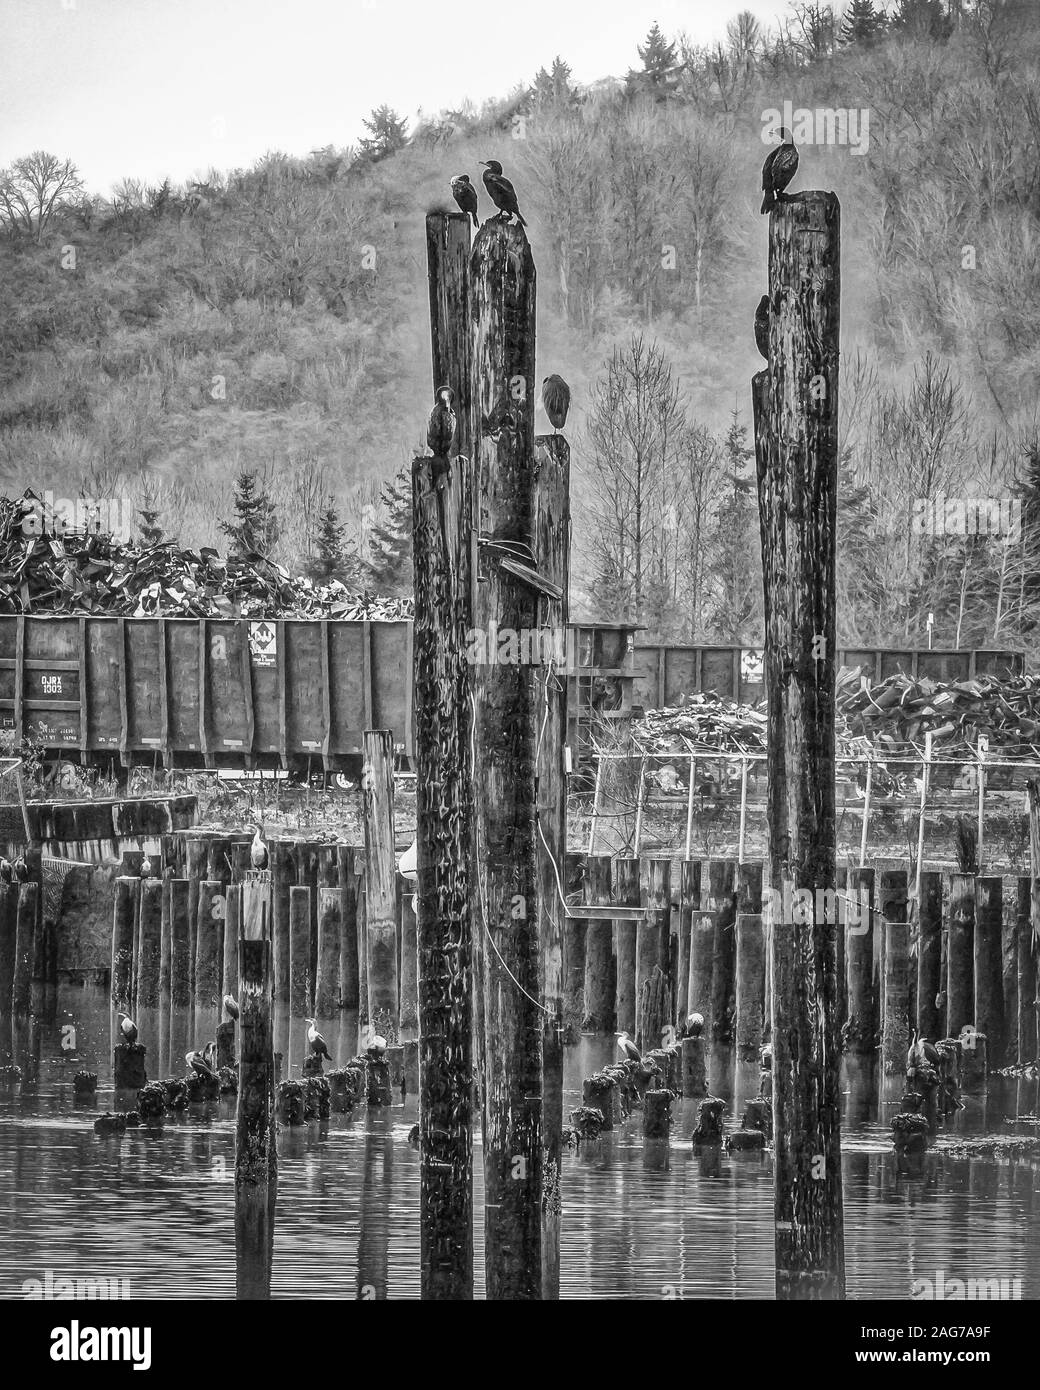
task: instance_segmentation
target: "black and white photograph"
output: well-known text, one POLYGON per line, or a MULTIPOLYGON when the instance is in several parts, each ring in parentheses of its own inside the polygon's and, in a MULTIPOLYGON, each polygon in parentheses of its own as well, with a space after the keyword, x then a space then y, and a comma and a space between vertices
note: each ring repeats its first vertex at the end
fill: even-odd
MULTIPOLYGON (((0 1330, 45 1375, 185 1370, 225 1346, 234 1374, 268 1370, 277 1329, 254 1303, 545 1301, 700 1303, 707 1364, 801 1345, 839 1378, 862 1363, 1019 1365, 1040 1274, 1040 0, 448 0, 0 0, 0 1330), (227 1308, 203 1335, 194 1304, 227 1308)), ((321 1319, 297 1330, 321 1368, 339 1337, 376 1329, 321 1319)))

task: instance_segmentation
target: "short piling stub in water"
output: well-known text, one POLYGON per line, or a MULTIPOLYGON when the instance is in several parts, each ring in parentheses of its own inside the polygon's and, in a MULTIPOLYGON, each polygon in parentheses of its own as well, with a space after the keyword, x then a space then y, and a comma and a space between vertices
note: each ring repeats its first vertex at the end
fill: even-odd
MULTIPOLYGON (((769 863, 766 886, 781 897, 785 882, 812 897, 835 888, 835 589, 840 267, 840 211, 835 194, 814 191, 782 199, 770 214, 768 367, 752 379, 765 605, 765 684, 769 693, 767 812, 769 863)), ((776 1293, 779 1299, 842 1299, 845 1291, 840 1143, 840 1066, 835 924, 815 910, 803 921, 771 921, 771 936, 775 1205, 776 1293)))

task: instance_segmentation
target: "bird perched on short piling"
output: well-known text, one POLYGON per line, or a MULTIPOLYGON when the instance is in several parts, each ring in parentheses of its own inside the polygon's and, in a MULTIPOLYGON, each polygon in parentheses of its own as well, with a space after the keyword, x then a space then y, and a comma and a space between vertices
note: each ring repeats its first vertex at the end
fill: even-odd
POLYGON ((629 1060, 636 1061, 641 1061, 641 1053, 629 1036, 626 1030, 617 1034, 617 1043, 618 1051, 629 1060))
POLYGON ((544 378, 542 386, 542 401, 546 414, 555 430, 560 430, 565 426, 570 404, 570 390, 566 382, 557 373, 544 378))
POLYGON ((698 1038, 702 1036, 704 1027, 704 1018, 702 1014, 695 1012, 688 1014, 685 1025, 685 1036, 691 1038, 698 1038))
POLYGON ((436 395, 436 402, 429 416, 427 431, 427 444, 435 457, 447 458, 456 429, 457 419, 453 409, 454 391, 445 385, 438 388, 436 395))
POLYGON ((14 877, 20 882, 27 882, 29 879, 29 868, 23 856, 19 855, 14 862, 13 867, 14 877))
POLYGON ((224 996, 223 1003, 223 1007, 228 1016, 232 1020, 238 1020, 240 1016, 240 1009, 238 1004, 234 997, 229 993, 224 996))
POLYGON ((136 1024, 129 1016, 124 1013, 117 1014, 119 1028, 123 1041, 130 1044, 136 1043, 138 1038, 138 1028, 136 1024))
POLYGON ((941 1057, 936 1047, 923 1036, 919 1036, 916 1030, 913 1031, 911 1044, 907 1056, 907 1070, 922 1069, 929 1066, 939 1069, 941 1062, 941 1057))
POLYGON ((12 882, 13 873, 11 863, 4 857, 0 857, 0 882, 8 883, 12 882))
POLYGON ((382 1060, 385 1056, 388 1044, 386 1039, 377 1034, 372 1034, 369 1039, 366 1049, 366 1056, 371 1060, 382 1060))
POLYGON ((519 226, 526 226, 525 220, 519 212, 517 197, 511 181, 503 175, 502 165, 498 160, 481 162, 485 170, 483 177, 484 186, 492 200, 499 209, 499 219, 504 220, 514 216, 519 226))
POLYGON ((769 153, 764 163, 762 173, 762 186, 764 194, 761 210, 762 214, 770 213, 781 200, 781 196, 792 180, 798 168, 799 156, 791 135, 785 128, 781 126, 779 133, 781 143, 769 153))
POLYGON ((765 294, 761 297, 756 311, 754 323, 754 330, 756 345, 762 357, 768 361, 769 354, 768 349, 770 309, 769 295, 765 294))
POLYGON ((268 850, 261 836, 260 828, 254 825, 254 838, 251 845, 250 854, 250 861, 253 868, 257 870, 266 869, 268 864, 268 850))
POLYGON ((141 863, 140 874, 141 878, 147 878, 153 876, 153 867, 152 862, 146 853, 141 863))
POLYGON ((474 226, 479 226, 477 211, 478 207, 476 191, 467 174, 461 174, 453 177, 450 182, 453 197, 460 209, 470 217, 474 226))
POLYGON ((197 1075, 217 1079, 216 1074, 210 1065, 202 1051, 197 1049, 184 1055, 188 1067, 197 1075))
POLYGON ((324 1038, 317 1030, 315 1021, 312 1017, 304 1020, 308 1026, 307 1039, 312 1055, 325 1057, 332 1060, 324 1038))

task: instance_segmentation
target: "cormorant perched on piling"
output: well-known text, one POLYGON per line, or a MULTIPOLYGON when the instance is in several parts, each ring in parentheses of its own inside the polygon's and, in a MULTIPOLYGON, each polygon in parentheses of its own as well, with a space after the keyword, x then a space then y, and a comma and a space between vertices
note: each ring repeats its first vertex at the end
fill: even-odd
POLYGON ((232 1020, 238 1020, 240 1016, 240 1009, 238 1004, 234 997, 229 993, 224 996, 223 1003, 223 1007, 228 1016, 232 1020))
POLYGON ((461 210, 470 216, 475 227, 479 225, 477 213, 478 203, 475 189, 467 174, 461 174, 451 178, 451 188, 454 199, 461 210))
POLYGON ((780 202, 780 196, 792 180, 798 167, 799 157, 791 134, 782 126, 779 132, 781 144, 771 151, 764 162, 762 173, 762 185, 764 195, 761 211, 762 215, 768 213, 780 202))
POLYGON ((190 1069, 197 1075, 210 1078, 217 1079, 216 1074, 201 1051, 197 1049, 192 1052, 186 1053, 185 1058, 186 1062, 190 1069))
POLYGON ((447 385, 437 388, 437 401, 429 416, 427 431, 427 443, 435 457, 447 458, 456 429, 456 416, 453 409, 454 392, 447 385))
POLYGON ((544 378, 542 386, 542 401, 546 414, 555 430, 562 429, 566 423, 570 401, 570 390, 566 382, 557 373, 544 378))
POLYGON ((138 1029, 136 1024, 129 1016, 124 1013, 119 1013, 117 1016, 119 1023, 119 1029, 124 1042, 131 1044, 136 1043, 138 1038, 138 1029))
POLYGON ((254 838, 251 845, 250 858, 252 867, 257 870, 266 869, 268 864, 268 850, 262 839, 259 827, 254 825, 254 838))
POLYGON ((688 1015, 685 1024, 685 1036, 691 1038, 698 1038, 702 1036, 704 1027, 704 1016, 700 1013, 695 1012, 688 1015))
POLYGON ((516 194, 511 181, 504 177, 501 163, 495 160, 482 162, 484 169, 483 180, 486 189, 493 202, 500 209, 499 218, 505 219, 511 216, 516 218, 517 223, 521 226, 526 226, 525 220, 519 212, 516 194))
POLYGON ((11 863, 4 857, 0 857, 0 881, 7 883, 12 882, 13 875, 11 863))
POLYGON ((313 1018, 304 1019, 308 1026, 307 1040, 312 1054, 319 1057, 323 1056, 332 1060, 323 1036, 318 1032, 313 1018))
POLYGON ((13 867, 13 872, 16 879, 20 882, 27 882, 29 879, 29 871, 28 866, 23 856, 19 855, 14 862, 13 867))
POLYGON ((631 1040, 627 1032, 623 1031, 617 1035, 618 1042, 617 1043, 618 1050, 626 1059, 638 1062, 641 1061, 641 1054, 639 1050, 631 1040))
POLYGON ((768 347, 770 311, 769 296, 765 293, 761 298, 755 313, 754 330, 756 345, 762 357, 768 361, 768 347))
POLYGON ((377 1034, 372 1034, 369 1039, 366 1049, 366 1054, 369 1059, 374 1060, 382 1060, 385 1056, 388 1045, 386 1039, 377 1034))
POLYGON ((151 877, 153 873, 153 866, 151 861, 146 853, 141 862, 140 875, 142 879, 151 877))

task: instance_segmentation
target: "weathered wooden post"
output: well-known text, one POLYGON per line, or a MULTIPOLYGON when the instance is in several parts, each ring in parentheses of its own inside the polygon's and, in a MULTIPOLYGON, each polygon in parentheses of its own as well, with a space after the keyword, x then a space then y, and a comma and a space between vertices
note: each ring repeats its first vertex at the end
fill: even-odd
POLYGON ((974 1022, 974 947, 976 890, 974 875, 959 873, 951 876, 950 884, 947 956, 948 962, 947 997, 947 1036, 956 1037, 964 1026, 974 1022))
MULTIPOLYGON (((680 956, 677 1007, 677 1020, 680 1025, 691 1012, 704 1012, 694 1004, 694 993, 702 993, 701 981, 694 979, 694 956, 698 946, 695 940, 695 921, 700 904, 701 878, 701 866, 699 861, 687 858, 682 861, 680 867, 679 922, 681 944, 685 939, 686 973, 685 989, 683 983, 682 943, 680 949, 680 956)), ((691 765, 691 784, 694 773, 691 765)), ((697 960, 704 959, 701 953, 697 960)))
POLYGON ((189 895, 187 908, 189 933, 188 960, 189 994, 195 995, 196 941, 198 902, 201 882, 206 876, 209 857, 209 843, 207 839, 197 835, 193 835, 187 839, 185 876, 189 886, 189 895))
MULTIPOLYGON (((539 1300, 542 1289, 542 1028, 539 878, 536 845, 536 753, 541 689, 528 666, 496 659, 475 667, 475 859, 480 871, 479 898, 487 939, 483 947, 485 1143, 485 1263, 489 1299, 539 1300)), ((497 633, 511 634, 515 641, 537 629, 539 587, 523 563, 533 544, 535 353, 535 268, 523 228, 491 218, 476 234, 470 266, 471 311, 474 328, 474 410, 480 428, 474 440, 479 482, 477 576, 474 625, 491 650, 497 633)))
POLYGON ((667 974, 671 899, 670 876, 670 859, 652 858, 644 861, 641 882, 641 905, 647 910, 636 925, 636 1045, 643 1051, 659 1047, 662 1040, 662 1030, 668 1019, 656 1009, 647 1010, 650 988, 655 968, 667 974))
POLYGON ((975 1028, 986 1036, 988 1064, 994 1069, 1000 1068, 1004 1059, 1004 1039, 1002 950, 1003 881, 1001 877, 984 876, 976 879, 975 933, 973 947, 974 1017, 975 1028))
POLYGON ((160 996, 159 980, 161 959, 162 880, 156 878, 141 879, 138 918, 137 952, 134 976, 134 1012, 158 1007, 160 996))
POLYGON ((885 943, 885 971, 884 980, 885 1002, 882 1048, 883 1069, 885 1073, 902 1075, 905 1071, 909 1036, 909 930, 907 920, 907 874, 905 870, 886 870, 881 873, 880 895, 885 943))
POLYGON ((320 1018, 331 1018, 338 1007, 340 989, 339 972, 341 937, 340 904, 340 891, 338 887, 318 887, 317 972, 314 993, 314 1014, 320 1018))
POLYGON ((190 970, 191 966, 190 883, 185 879, 175 879, 170 882, 171 904, 171 1001, 175 1007, 187 1007, 191 1001, 190 970))
POLYGON ((943 1011, 937 1001, 944 988, 941 971, 942 903, 942 876, 939 872, 923 871, 919 875, 917 984, 916 1024, 919 1035, 933 1041, 942 1037, 943 1011))
MULTIPOLYGON (((538 930, 542 1016, 542 1298, 559 1299, 560 1189, 564 1100, 564 1045, 563 988, 565 908, 560 895, 560 866, 566 860, 566 835, 567 642, 570 521, 570 448, 562 434, 535 439, 531 534, 532 557, 543 588, 537 606, 537 630, 520 641, 521 662, 527 653, 536 690, 536 857, 538 880, 538 930)), ((597 925, 586 921, 579 1030, 584 1026, 587 1009, 584 986, 587 978, 589 929, 597 925)))
POLYGON ((1040 1055, 1040 1039, 1038 1035, 1036 936, 1033 926, 1033 904, 1040 892, 1040 878, 1030 876, 1018 878, 1016 930, 1017 960, 1017 1059, 1020 1064, 1026 1063, 1040 1055))
POLYGON ((162 880, 161 899, 159 989, 161 998, 170 999, 172 979, 172 946, 173 924, 172 895, 172 879, 166 878, 162 880))
POLYGON ((131 992, 134 922, 140 881, 138 877, 120 876, 115 879, 111 963, 111 997, 114 1006, 128 1012, 131 1005, 131 992))
MULTIPOLYGON (((561 1021, 567 1041, 575 1042, 580 1035, 584 1013, 584 990, 587 953, 586 945, 587 921, 579 915, 564 917, 561 933, 562 981, 561 1021)), ((584 901, 588 902, 588 885, 584 873, 584 857, 576 852, 567 852, 561 862, 563 869, 561 876, 566 896, 570 899, 580 893, 584 901)))
POLYGON ((467 660, 467 639, 472 629, 475 484, 472 462, 472 359, 469 296, 469 228, 465 214, 430 213, 426 218, 434 382, 450 385, 455 394, 458 454, 452 459, 419 458, 412 463, 414 610, 413 642, 415 743, 417 770, 417 876, 415 901, 418 961, 421 1293, 424 1299, 467 1300, 473 1297, 472 1120, 473 1025, 470 998, 474 986, 472 945, 475 882, 472 876, 472 670, 467 660))
POLYGON ((16 884, 0 882, 0 1013, 6 1013, 11 1009, 14 977, 15 970, 18 892, 16 884))
POLYGON ((396 867, 393 786, 393 742, 390 730, 366 730, 364 734, 363 811, 365 846, 365 860, 368 1016, 373 1023, 381 1015, 398 1023, 398 986, 396 908, 396 867))
POLYGON ((311 922, 311 888, 293 885, 290 889, 289 916, 289 941, 290 975, 289 1002, 291 1017, 302 1018, 310 1015, 311 991, 310 963, 311 957, 310 932, 311 922))
POLYGON ((354 847, 340 843, 338 849, 341 935, 340 958, 341 1001, 345 1009, 357 1009, 359 1001, 359 974, 358 891, 354 847))
POLYGON ((875 996, 873 971, 875 922, 875 869, 861 867, 848 869, 846 873, 846 902, 844 915, 848 1008, 848 1018, 844 1033, 844 1049, 852 1055, 873 1056, 876 1045, 879 1015, 878 1002, 875 996))
POLYGON ((279 839, 269 845, 269 861, 271 866, 273 902, 272 937, 272 966, 274 999, 280 1003, 288 1003, 290 990, 290 889, 297 884, 296 865, 291 842, 279 839))
MULTIPOLYGON (((586 935, 584 1006, 585 1022, 593 1033, 609 1033, 613 1029, 615 1004, 611 965, 612 957, 612 925, 610 920, 588 920, 586 935)), ((611 875, 612 861, 609 855, 588 855, 586 863, 586 879, 589 903, 605 907, 610 905, 612 893, 611 875)))
POLYGON ((35 957, 35 943, 39 904, 39 882, 21 882, 17 889, 16 938, 11 1003, 12 1013, 17 1016, 29 1013, 31 1004, 33 968, 35 957))
MULTIPOLYGON (((767 811, 770 903, 786 884, 814 895, 835 890, 835 800, 834 689, 836 652, 835 581, 840 268, 839 203, 833 194, 814 191, 781 200, 769 218, 769 366, 753 379, 765 608, 765 681, 768 697, 767 811)), ((845 1293, 840 1153, 840 1060, 835 925, 817 910, 810 921, 772 922, 771 943, 776 1249, 777 1298, 837 1299, 845 1293)))
POLYGON ((764 1028, 765 942, 762 913, 762 864, 742 863, 737 867, 737 914, 736 918, 735 985, 736 1010, 735 1035, 738 1057, 744 1061, 758 1058, 762 1045, 764 1028))
POLYGON ((709 865, 709 882, 708 905, 714 923, 712 973, 711 1035, 715 1041, 726 1043, 732 1040, 732 1028, 735 999, 735 863, 731 861, 711 861, 709 865))
POLYGON ((197 1005, 207 1008, 220 1003, 220 992, 223 951, 223 935, 225 910, 224 885, 220 880, 206 879, 199 884, 196 926, 195 999, 197 1005))
POLYGON ((241 929, 242 911, 242 883, 227 884, 225 891, 224 950, 222 973, 222 997, 228 994, 237 999, 239 986, 238 965, 238 943, 241 929))
POLYGON ((239 945, 239 1080, 236 1127, 235 1208, 237 1295, 239 1299, 269 1299, 277 1178, 274 1053, 273 1048, 273 988, 269 901, 267 883, 247 879, 244 884, 239 945))
MULTIPOLYGON (((636 1027, 636 924, 634 920, 619 919, 612 923, 617 942, 616 995, 616 1029, 634 1035, 636 1027)), ((634 907, 639 905, 639 859, 624 857, 615 860, 615 903, 620 906, 634 907)))

